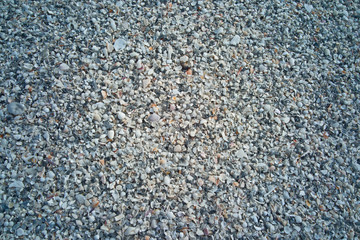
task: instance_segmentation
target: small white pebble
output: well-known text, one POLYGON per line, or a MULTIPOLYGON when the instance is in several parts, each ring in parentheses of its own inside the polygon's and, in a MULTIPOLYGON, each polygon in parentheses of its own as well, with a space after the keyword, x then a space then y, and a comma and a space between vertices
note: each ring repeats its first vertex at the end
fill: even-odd
POLYGON ((115 132, 113 130, 109 130, 111 131, 108 131, 108 138, 112 140, 114 138, 115 132))
POLYGON ((174 219, 175 217, 175 215, 171 212, 170 211, 167 213, 167 217, 170 219, 174 219))
POLYGON ((164 179, 164 184, 166 185, 170 185, 171 180, 169 176, 165 176, 164 179))
POLYGON ((59 69, 62 71, 66 71, 70 69, 70 68, 67 64, 63 63, 61 65, 60 63, 59 69))
POLYGON ((182 151, 182 149, 180 145, 176 145, 174 148, 174 151, 178 153, 182 151))
POLYGON ((235 35, 232 39, 230 43, 230 45, 234 45, 234 46, 238 44, 239 44, 241 39, 239 35, 235 35))
POLYGON ((290 122, 290 118, 286 116, 281 119, 285 124, 286 124, 290 122))

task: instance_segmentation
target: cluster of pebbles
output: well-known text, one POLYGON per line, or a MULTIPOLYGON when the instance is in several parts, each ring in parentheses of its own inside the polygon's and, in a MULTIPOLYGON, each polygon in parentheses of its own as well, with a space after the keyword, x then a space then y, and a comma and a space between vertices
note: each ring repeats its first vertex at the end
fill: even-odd
POLYGON ((356 239, 360 234, 360 151, 359 146, 360 80, 360 7, 358 1, 312 1, 310 5, 299 1, 278 0, 272 1, 122 1, 98 0, 79 1, 63 0, 25 1, 5 0, 0 2, 0 79, 0 235, 2 239, 227 239, 356 239))

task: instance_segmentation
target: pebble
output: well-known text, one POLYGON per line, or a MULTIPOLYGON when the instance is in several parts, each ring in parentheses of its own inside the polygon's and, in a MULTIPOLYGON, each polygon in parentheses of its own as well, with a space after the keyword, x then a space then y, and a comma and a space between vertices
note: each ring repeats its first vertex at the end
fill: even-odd
POLYGON ((171 184, 171 180, 169 176, 165 176, 164 179, 164 184, 166 185, 170 185, 171 184))
POLYGON ((172 212, 168 211, 170 212, 167 212, 167 217, 170 219, 174 219, 175 217, 175 216, 172 212))
POLYGON ((122 120, 126 119, 126 117, 125 113, 121 112, 119 112, 118 111, 117 116, 120 121, 124 121, 122 120))
POLYGON ((148 118, 148 121, 151 122, 156 122, 160 121, 160 116, 155 113, 151 114, 148 118))
POLYGON ((188 56, 184 55, 186 56, 182 56, 180 59, 180 62, 188 62, 189 59, 188 56))
POLYGON ((309 4, 304 4, 304 9, 305 7, 306 11, 310 13, 313 9, 313 6, 309 4))
POLYGON ((174 151, 178 153, 182 151, 182 147, 180 145, 176 145, 174 148, 174 151))
POLYGON ((295 216, 295 219, 296 223, 302 223, 302 218, 299 216, 295 216))
POLYGON ((170 105, 169 109, 170 107, 170 111, 174 111, 176 109, 176 105, 174 104, 170 104, 170 105))
POLYGON ((108 130, 108 138, 111 140, 114 138, 115 134, 114 130, 110 130, 109 132, 108 130))
POLYGON ((191 130, 189 134, 191 137, 195 137, 196 135, 196 130, 191 130))
MULTIPOLYGON (((121 38, 120 38, 116 40, 114 44, 114 47, 115 51, 119 51, 125 49, 127 43, 125 39, 121 38)), ((115 28, 116 30, 116 25, 115 28)))
POLYGON ((67 71, 71 69, 70 68, 66 63, 61 63, 59 66, 59 70, 63 71, 67 71))
POLYGON ((32 70, 34 66, 31 64, 27 63, 26 62, 23 66, 24 69, 28 71, 31 71, 32 70))
POLYGON ((100 116, 99 112, 94 112, 93 117, 94 120, 100 122, 101 122, 101 114, 100 116))
POLYGON ((7 105, 7 109, 10 114, 17 115, 22 115, 25 111, 25 107, 20 103, 15 102, 11 102, 11 103, 7 105))
POLYGON ((235 35, 230 42, 230 45, 234 45, 235 46, 239 44, 241 39, 239 35, 235 35))
POLYGON ((55 177, 55 173, 52 171, 48 171, 47 173, 47 177, 51 179, 53 179, 55 177))
POLYGON ((9 188, 14 188, 19 189, 19 190, 24 188, 25 187, 23 183, 24 182, 19 181, 16 181, 12 182, 9 186, 9 188))
POLYGON ((18 228, 16 231, 16 235, 20 237, 26 235, 24 230, 22 228, 18 228))
POLYGON ((268 165, 264 163, 258 163, 256 166, 259 170, 263 172, 267 172, 269 169, 268 165))
POLYGON ((325 49, 325 54, 326 56, 330 56, 331 54, 329 49, 325 49))
POLYGON ((288 123, 290 122, 290 118, 286 116, 281 119, 283 123, 287 124, 288 123))
POLYGON ((124 233, 126 236, 135 235, 139 232, 139 229, 134 227, 130 227, 126 228, 126 229, 124 233))
POLYGON ((241 149, 239 150, 235 153, 235 157, 236 156, 239 158, 248 158, 247 154, 244 152, 245 151, 241 149))

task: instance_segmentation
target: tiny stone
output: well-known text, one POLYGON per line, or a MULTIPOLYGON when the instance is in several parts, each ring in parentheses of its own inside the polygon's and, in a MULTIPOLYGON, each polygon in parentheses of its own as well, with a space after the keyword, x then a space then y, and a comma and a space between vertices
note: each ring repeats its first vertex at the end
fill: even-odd
POLYGON ((134 227, 129 227, 126 229, 124 234, 127 236, 132 235, 136 235, 138 233, 138 229, 134 227))
POLYGON ((16 115, 20 115, 24 113, 25 109, 25 108, 22 104, 15 102, 11 102, 13 103, 8 104, 7 109, 10 114, 16 115))
POLYGON ((112 19, 110 19, 110 25, 114 32, 115 30, 116 32, 116 24, 114 20, 112 19))
POLYGON ((258 163, 257 166, 258 169, 263 172, 267 172, 269 168, 268 168, 267 164, 263 163, 258 163))
POLYGON ((241 150, 239 150, 234 154, 239 158, 247 158, 247 154, 243 151, 245 150, 239 149, 241 150))
POLYGON ((304 4, 304 6, 306 10, 306 11, 310 13, 313 9, 313 6, 308 4, 304 4))
POLYGON ((276 123, 281 124, 281 122, 280 118, 276 117, 275 116, 274 120, 276 123))
POLYGON ((114 44, 114 48, 116 52, 117 51, 125 49, 126 45, 127 44, 125 40, 121 38, 120 38, 116 40, 114 44))
POLYGON ((171 212, 170 211, 167 213, 167 217, 170 219, 174 219, 175 217, 175 215, 171 212))
POLYGON ((111 131, 108 131, 108 138, 112 140, 114 138, 115 132, 113 130, 109 130, 111 131))
POLYGON ((25 235, 25 231, 21 228, 18 228, 16 232, 17 236, 21 236, 25 235))
POLYGON ((182 149, 180 145, 176 145, 174 148, 174 151, 178 153, 182 151, 182 149))
POLYGON ((126 115, 122 112, 118 112, 117 116, 120 121, 121 121, 126 118, 126 115))
POLYGON ((59 69, 62 71, 67 71, 71 68, 65 63, 61 63, 63 64, 60 64, 59 69))
POLYGON ((330 56, 330 50, 329 49, 325 49, 325 54, 326 56, 330 56))
POLYGON ((286 124, 289 123, 290 119, 290 118, 286 116, 287 117, 283 117, 281 120, 286 124))
POLYGON ((224 28, 222 27, 219 28, 214 31, 216 35, 217 33, 217 35, 220 34, 224 32, 224 28))
POLYGON ((302 218, 299 216, 295 216, 295 219, 296 223, 301 223, 302 222, 302 218))
POLYGON ((170 185, 171 180, 169 176, 165 176, 164 179, 164 184, 166 185, 170 185))
POLYGON ((101 117, 99 113, 97 112, 96 111, 93 115, 94 120, 100 122, 101 121, 101 117))
POLYGON ((234 45, 234 46, 239 44, 241 39, 240 40, 240 36, 239 35, 235 35, 230 42, 230 45, 234 45))
POLYGON ((148 121, 151 122, 158 122, 160 120, 160 116, 155 113, 151 114, 148 118, 148 121))
POLYGON ((55 177, 55 173, 52 171, 48 171, 47 174, 48 178, 53 179, 55 177))
POLYGON ((175 104, 170 104, 170 110, 173 111, 177 108, 176 107, 175 104))
POLYGON ((25 63, 23 66, 24 69, 28 71, 31 71, 33 69, 33 65, 28 63, 25 63))
POLYGON ((355 171, 360 172, 360 164, 358 164, 355 162, 354 161, 352 165, 355 171))
POLYGON ((9 188, 13 188, 22 189, 24 188, 24 184, 20 181, 15 181, 9 185, 9 188))
POLYGON ((180 59, 180 62, 187 62, 188 60, 188 56, 184 55, 186 56, 182 56, 180 59))
POLYGON ((291 66, 294 66, 295 65, 295 61, 292 57, 289 62, 291 66))

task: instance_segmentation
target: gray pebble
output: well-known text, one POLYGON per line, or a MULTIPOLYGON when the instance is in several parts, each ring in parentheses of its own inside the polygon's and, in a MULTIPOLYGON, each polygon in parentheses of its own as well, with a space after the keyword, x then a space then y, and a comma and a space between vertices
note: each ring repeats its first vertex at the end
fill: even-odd
POLYGON ((302 222, 302 218, 301 217, 296 215, 297 216, 294 216, 296 223, 301 223, 302 222))
POLYGON ((236 157, 241 158, 247 158, 247 154, 243 151, 245 150, 239 149, 241 150, 238 150, 235 154, 236 157))
POLYGON ((20 237, 21 236, 25 235, 25 231, 21 228, 18 228, 16 231, 16 235, 20 237))
POLYGON ((9 188, 13 188, 22 189, 24 188, 24 186, 23 182, 19 181, 16 181, 12 182, 9 186, 9 188))
POLYGON ((117 51, 125 49, 125 48, 127 44, 126 40, 125 40, 121 38, 120 38, 116 40, 114 44, 114 48, 116 52, 117 51))
POLYGON ((124 234, 127 236, 132 235, 136 235, 138 232, 140 230, 134 227, 129 227, 125 230, 124 234))
POLYGON ((155 113, 151 114, 148 118, 148 121, 151 122, 156 122, 160 121, 160 116, 155 113))
POLYGON ((59 69, 62 71, 67 71, 71 68, 65 63, 61 63, 63 64, 60 64, 59 69))
POLYGON ((234 45, 235 46, 239 44, 241 39, 239 35, 235 35, 230 42, 230 45, 234 45))
POLYGON ((20 103, 15 102, 11 102, 11 103, 7 105, 7 109, 10 114, 16 115, 20 115, 24 113, 25 109, 25 107, 20 103))

